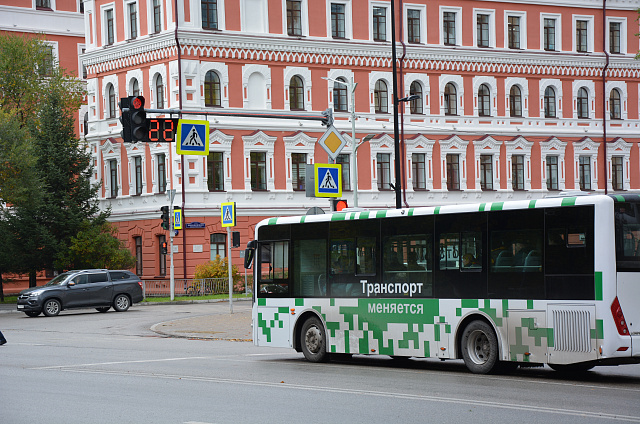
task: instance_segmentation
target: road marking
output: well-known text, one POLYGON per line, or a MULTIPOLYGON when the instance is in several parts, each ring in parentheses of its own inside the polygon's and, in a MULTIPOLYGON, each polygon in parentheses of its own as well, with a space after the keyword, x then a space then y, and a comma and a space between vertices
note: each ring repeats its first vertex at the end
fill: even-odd
POLYGON ((161 362, 178 361, 198 359, 206 359, 212 357, 202 356, 200 357, 193 357, 171 358, 146 360, 124 361, 105 362, 97 363, 93 363, 70 365, 59 365, 53 366, 39 367, 29 368, 32 370, 45 370, 56 369, 63 370, 67 369, 71 372, 72 368, 85 367, 89 367, 105 365, 131 364, 138 363, 146 363, 161 362))
MULTIPOLYGON (((67 372, 138 377, 146 378, 172 380, 182 380, 231 384, 261 387, 280 388, 299 391, 322 392, 377 397, 444 403, 503 409, 581 417, 587 417, 640 423, 640 416, 631 416, 598 412, 594 412, 529 405, 468 399, 448 397, 441 397, 382 391, 351 389, 322 386, 302 386, 298 384, 280 383, 211 377, 192 376, 168 374, 150 373, 131 371, 124 372, 120 371, 81 369, 76 366, 59 366, 53 367, 31 368, 45 370, 57 370, 67 372)), ((158 362, 163 360, 115 362, 115 364, 124 363, 151 362, 158 362)), ((207 357, 195 357, 193 358, 174 358, 169 360, 202 359, 207 357)))

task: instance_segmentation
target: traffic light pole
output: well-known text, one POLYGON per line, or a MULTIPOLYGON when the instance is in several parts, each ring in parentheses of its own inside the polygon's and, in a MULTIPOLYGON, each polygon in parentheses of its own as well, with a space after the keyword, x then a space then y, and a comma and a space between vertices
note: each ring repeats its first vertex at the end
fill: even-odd
MULTIPOLYGON (((173 219, 170 219, 171 224, 170 227, 170 240, 169 244, 170 254, 170 298, 172 302, 175 297, 175 284, 174 263, 173 240, 174 238, 173 219)), ((175 193, 175 189, 169 190, 170 200, 170 211, 173 211, 173 205, 175 193)))

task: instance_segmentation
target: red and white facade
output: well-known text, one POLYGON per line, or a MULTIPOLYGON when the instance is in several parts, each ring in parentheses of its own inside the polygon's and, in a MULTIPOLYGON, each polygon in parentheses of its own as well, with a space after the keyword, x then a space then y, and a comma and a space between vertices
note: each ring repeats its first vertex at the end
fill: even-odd
MULTIPOLYGON (((137 271, 147 279, 168 274, 167 257, 160 253, 159 243, 169 237, 160 225, 160 207, 169 204, 168 190, 177 189, 176 206, 184 205, 185 222, 202 222, 205 227, 183 230, 173 241, 177 245, 176 276, 192 276, 195 266, 225 251, 226 230, 221 227, 220 203, 237 202, 237 226, 243 245, 252 238, 255 224, 265 217, 305 213, 310 207, 330 208, 327 199, 305 197, 303 164, 328 163, 327 153, 316 143, 326 129, 316 121, 188 115, 190 119, 210 120, 210 156, 178 156, 174 144, 124 144, 120 138, 118 99, 133 94, 146 96, 147 108, 166 108, 213 112, 217 110, 270 111, 321 111, 334 107, 335 127, 351 140, 351 95, 332 79, 355 83, 356 140, 373 133, 375 137, 357 149, 358 207, 387 208, 395 207, 394 170, 395 163, 391 58, 391 1, 355 0, 92 0, 84 2, 86 53, 81 57, 87 70, 89 142, 95 165, 94 181, 101 182, 101 205, 112 209, 112 220, 139 260, 137 271)), ((405 189, 403 205, 414 206, 540 198, 566 190, 582 190, 594 193, 640 191, 640 62, 633 59, 639 49, 637 1, 570 0, 547 2, 396 0, 399 98, 420 94, 418 101, 400 103, 404 146, 400 160, 405 189)), ((343 197, 351 203, 353 194, 352 148, 349 143, 339 160, 351 165, 342 172, 347 181, 343 197)), ((238 248, 233 252, 233 262, 240 263, 238 248)))

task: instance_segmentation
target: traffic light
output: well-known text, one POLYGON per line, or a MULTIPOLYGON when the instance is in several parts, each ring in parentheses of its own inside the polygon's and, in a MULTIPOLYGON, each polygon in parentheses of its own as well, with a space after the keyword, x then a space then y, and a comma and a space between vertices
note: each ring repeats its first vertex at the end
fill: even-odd
POLYGON ((343 199, 332 199, 331 202, 332 211, 334 211, 339 212, 348 207, 347 201, 343 199))
POLYGON ((170 223, 169 206, 162 206, 161 208, 162 216, 161 214, 162 223, 161 225, 164 230, 169 230, 170 228, 170 223))
POLYGON ((167 249, 168 245, 166 241, 165 241, 161 243, 161 254, 165 254, 166 255, 168 250, 167 249))
POLYGON ((145 100, 143 96, 130 97, 130 109, 131 135, 132 142, 146 142, 149 138, 149 125, 146 116, 146 112, 144 108, 145 100))
POLYGON ((232 234, 232 247, 234 248, 238 248, 240 245, 240 232, 238 231, 233 231, 232 234))
POLYGON ((122 127, 121 137, 126 144, 131 142, 131 119, 130 103, 131 97, 125 97, 120 99, 120 102, 118 103, 120 110, 120 115, 119 119, 122 127), (122 110, 127 108, 127 111, 122 110))

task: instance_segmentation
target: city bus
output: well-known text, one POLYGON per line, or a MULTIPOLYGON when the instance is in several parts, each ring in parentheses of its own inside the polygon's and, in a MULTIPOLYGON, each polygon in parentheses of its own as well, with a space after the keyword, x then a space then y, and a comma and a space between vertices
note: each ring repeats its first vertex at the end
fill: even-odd
POLYGON ((640 195, 589 195, 528 200, 368 211, 357 210, 326 214, 268 218, 259 223, 245 253, 245 266, 254 268, 253 340, 255 345, 293 348, 311 362, 327 361, 332 355, 386 355, 396 358, 417 358, 462 359, 470 372, 483 374, 545 364, 556 370, 583 371, 599 365, 640 364, 640 195))

